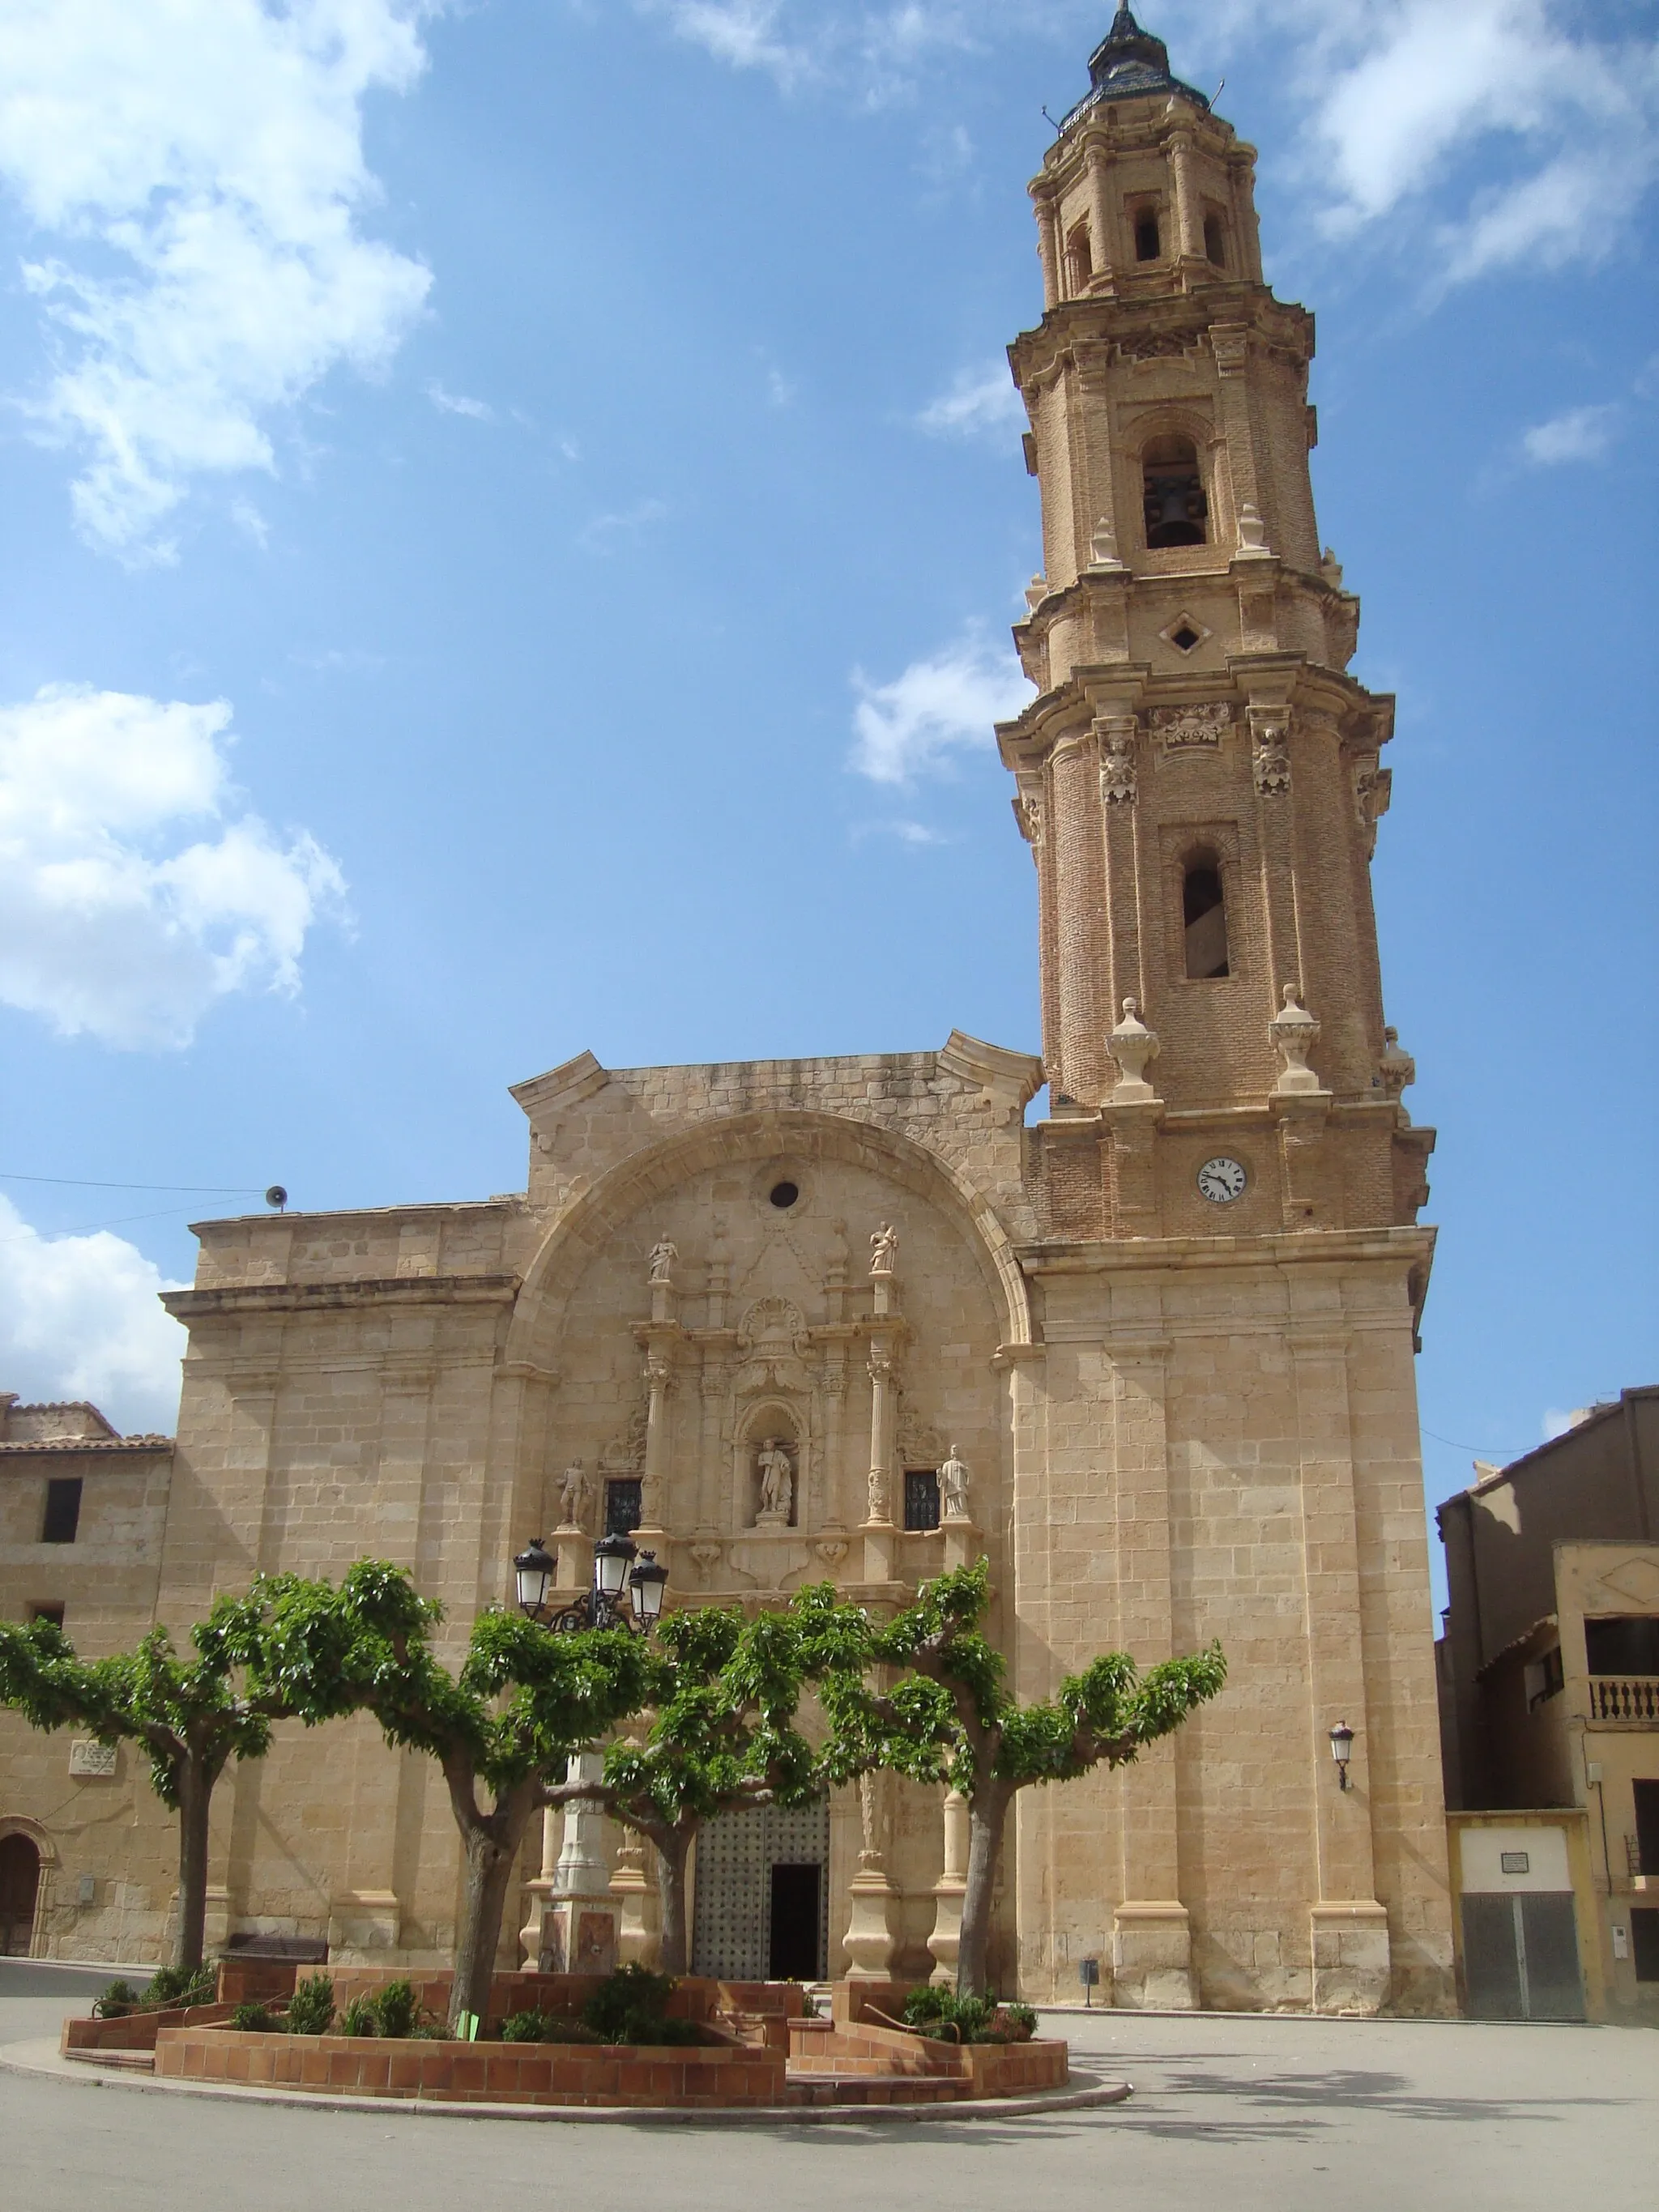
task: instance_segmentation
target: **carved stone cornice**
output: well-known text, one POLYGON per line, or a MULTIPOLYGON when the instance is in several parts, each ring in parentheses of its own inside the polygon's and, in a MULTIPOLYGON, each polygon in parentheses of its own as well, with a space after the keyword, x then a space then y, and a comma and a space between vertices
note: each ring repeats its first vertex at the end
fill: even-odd
POLYGON ((521 1280, 517 1275, 483 1274, 476 1275, 361 1279, 305 1284, 230 1285, 216 1289, 188 1289, 161 1293, 161 1301, 170 1315, 186 1323, 248 1315, 385 1308, 411 1309, 434 1305, 511 1304, 518 1295, 521 1280))

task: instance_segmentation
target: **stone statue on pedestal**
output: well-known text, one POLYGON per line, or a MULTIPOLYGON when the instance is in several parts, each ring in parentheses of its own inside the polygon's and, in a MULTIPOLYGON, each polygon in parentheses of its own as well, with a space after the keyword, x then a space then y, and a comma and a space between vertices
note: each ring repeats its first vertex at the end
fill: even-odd
POLYGON ((970 1480, 968 1468, 960 1457, 957 1445, 952 1443, 947 1458, 939 1469, 939 1477, 943 1520, 962 1522, 970 1519, 969 1503, 970 1480))
POLYGON ((765 1439, 758 1456, 757 1466, 761 1480, 757 1526, 787 1526, 790 1521, 793 1500, 793 1471, 788 1455, 775 1437, 765 1439))
POLYGON ((582 1459, 579 1457, 573 1461, 562 1477, 560 1486, 560 1527, 578 1531, 584 1529, 590 1484, 582 1459))

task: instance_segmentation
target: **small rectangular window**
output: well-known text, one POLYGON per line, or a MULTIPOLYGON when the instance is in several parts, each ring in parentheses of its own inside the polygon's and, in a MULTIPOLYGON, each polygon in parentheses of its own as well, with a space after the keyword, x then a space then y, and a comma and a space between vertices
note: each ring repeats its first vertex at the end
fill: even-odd
POLYGON ((1140 263, 1157 262, 1161 257, 1162 248, 1159 217, 1156 209, 1142 208, 1135 212, 1133 219, 1136 258, 1140 263))
POLYGON ((1631 1918, 1636 1979, 1640 1983, 1659 1983, 1659 1910, 1638 1908, 1632 1911, 1631 1918))
POLYGON ((927 1532, 939 1528, 942 1512, 938 1471, 928 1469, 906 1470, 904 1479, 904 1525, 907 1531, 927 1532))
POLYGON ((642 1484, 640 1479, 621 1479, 608 1480, 605 1489, 605 1533, 606 1536, 629 1536, 640 1526, 642 1517, 642 1484))
POLYGON ((1563 1658, 1559 1646, 1544 1652, 1539 1660, 1528 1663, 1524 1668, 1524 1682, 1528 1710, 1534 1710, 1564 1688, 1563 1658))
POLYGON ((64 1626, 65 1618, 65 1606, 61 1603, 51 1604, 32 1604, 27 1610, 30 1622, 46 1621, 61 1629, 64 1626))
POLYGON ((52 1479, 48 1480, 41 1541, 49 1544, 72 1544, 76 1540, 83 1486, 81 1477, 52 1479))

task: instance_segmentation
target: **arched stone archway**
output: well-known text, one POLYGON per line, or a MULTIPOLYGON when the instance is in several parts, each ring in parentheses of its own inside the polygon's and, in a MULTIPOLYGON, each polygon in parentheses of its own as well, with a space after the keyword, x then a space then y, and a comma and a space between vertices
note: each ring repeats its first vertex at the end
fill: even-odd
POLYGON ((47 1889, 49 1869, 56 1864, 57 1853, 46 1832, 33 1822, 14 1817, 0 1819, 0 1956, 28 1957, 34 1953, 36 1933, 47 1889))
MULTIPOLYGON (((945 1160, 891 1130, 805 1109, 732 1116, 647 1146, 600 1179, 554 1224, 526 1273, 504 1345, 495 1464, 508 1479, 515 1521, 527 1529, 556 1516, 558 1473, 578 1456, 598 1474, 601 1523, 608 1485, 641 1486, 648 1543, 669 1546, 677 1589, 726 1597, 778 1595, 823 1572, 860 1579, 853 1533, 872 1519, 872 1358, 896 1348, 896 1390, 921 1425, 966 1431, 987 1504, 1012 1487, 1012 1423, 999 1351, 1031 1340, 1027 1288, 1004 1224, 945 1160), (894 1346, 876 1343, 871 1240, 889 1222, 898 1231, 894 1346), (770 1435, 791 1460, 788 1516, 766 1510, 758 1460, 770 1435), (672 1283, 653 1279, 653 1261, 672 1248, 672 1283)), ((939 1571, 939 1561, 921 1546, 900 1577, 939 1571)))

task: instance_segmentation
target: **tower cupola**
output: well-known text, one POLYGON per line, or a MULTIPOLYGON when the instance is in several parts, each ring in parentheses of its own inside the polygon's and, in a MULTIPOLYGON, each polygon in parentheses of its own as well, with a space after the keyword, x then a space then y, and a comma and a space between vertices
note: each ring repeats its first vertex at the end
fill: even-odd
POLYGON ((1091 89, 1067 116, 1062 128, 1067 128, 1091 107, 1103 101, 1140 97, 1158 93, 1180 94, 1207 111, 1210 102, 1200 92, 1172 76, 1166 43, 1142 29, 1127 5, 1121 5, 1106 38, 1090 58, 1091 89))

